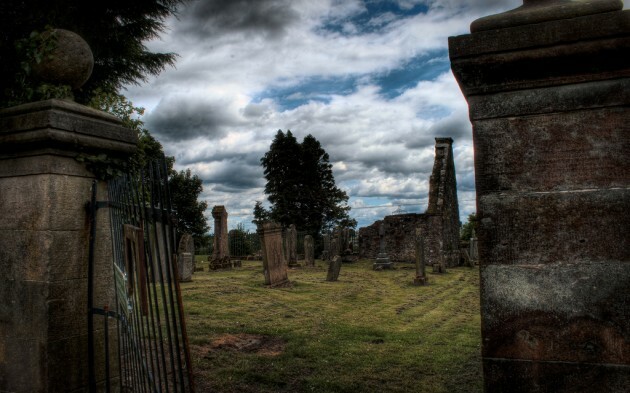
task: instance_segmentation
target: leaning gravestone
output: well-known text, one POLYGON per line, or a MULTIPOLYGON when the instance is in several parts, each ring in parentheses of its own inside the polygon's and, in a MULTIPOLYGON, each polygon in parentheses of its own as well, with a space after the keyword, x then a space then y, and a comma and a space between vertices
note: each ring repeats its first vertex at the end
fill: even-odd
POLYGON ((312 236, 307 234, 304 238, 304 243, 305 261, 305 265, 311 267, 315 266, 314 255, 314 240, 312 236))
POLYGON ((188 233, 184 233, 181 237, 178 248, 178 258, 177 258, 179 278, 181 282, 187 282, 192 280, 192 276, 194 269, 194 243, 192 235, 188 233))
POLYGON ((327 273, 327 277, 326 281, 337 281, 338 277, 340 273, 342 262, 341 256, 337 255, 335 255, 330 262, 329 265, 327 273))
POLYGON ((264 262, 265 283, 273 287, 285 285, 289 283, 287 272, 287 265, 283 250, 282 233, 282 228, 280 224, 273 222, 265 222, 262 231, 264 245, 262 250, 265 254, 263 258, 264 262))

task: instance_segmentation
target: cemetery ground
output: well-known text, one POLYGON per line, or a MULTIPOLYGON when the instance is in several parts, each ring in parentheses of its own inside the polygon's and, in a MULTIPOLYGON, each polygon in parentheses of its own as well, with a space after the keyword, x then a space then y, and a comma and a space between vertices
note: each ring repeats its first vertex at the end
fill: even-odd
MULTIPOLYGON (((231 270, 212 271, 196 272, 191 283, 181 283, 196 386, 199 392, 387 392, 467 393, 482 391, 480 315, 479 310, 479 272, 477 268, 455 268, 442 275, 429 274, 430 286, 413 287, 414 265, 398 263, 396 270, 373 271, 371 259, 343 265, 338 282, 325 282, 327 264, 317 260, 315 269, 303 267, 289 270, 290 287, 271 289, 263 285, 262 261, 243 261, 242 267, 231 270)), ((206 256, 197 256, 197 265, 206 260, 206 256)))

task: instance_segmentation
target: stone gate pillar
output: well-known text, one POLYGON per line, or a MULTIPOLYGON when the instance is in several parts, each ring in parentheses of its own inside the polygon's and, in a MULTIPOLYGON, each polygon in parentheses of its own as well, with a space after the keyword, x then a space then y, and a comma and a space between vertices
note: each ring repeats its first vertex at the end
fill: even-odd
POLYGON ((470 34, 448 39, 452 69, 468 102, 474 138, 480 268, 484 375, 486 392, 619 392, 630 387, 630 125, 628 106, 630 102, 630 11, 622 11, 622 1, 610 0, 573 2, 563 1, 526 0, 518 10, 473 21, 470 34))
MULTIPOLYGON (((81 153, 85 156, 106 154, 108 158, 124 159, 134 151, 137 139, 136 133, 122 127, 118 118, 68 101, 48 100, 0 110, 0 391, 19 392, 65 392, 88 391, 88 360, 87 293, 89 234, 89 223, 86 206, 91 196, 91 187, 94 176, 78 158, 81 153)), ((97 218, 95 261, 95 290, 94 307, 115 309, 109 216, 107 209, 100 209, 97 218)), ((103 318, 94 316, 97 383, 102 387, 104 382, 103 318)), ((97 200, 107 200, 107 184, 99 183, 97 200)), ((115 330, 110 334, 111 354, 115 360, 115 330)), ((111 372, 116 376, 118 367, 112 367, 111 372)))

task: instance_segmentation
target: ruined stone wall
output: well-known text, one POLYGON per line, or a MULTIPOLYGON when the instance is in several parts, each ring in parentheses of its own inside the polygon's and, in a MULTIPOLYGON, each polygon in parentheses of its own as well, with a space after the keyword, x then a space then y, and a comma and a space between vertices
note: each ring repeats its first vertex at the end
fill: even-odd
POLYGON ((630 64, 626 59, 630 46, 630 11, 621 11, 621 1, 602 0, 595 2, 526 2, 520 10, 474 21, 470 34, 448 39, 452 69, 469 104, 474 139, 481 288, 482 351, 486 392, 625 392, 630 384, 630 154, 630 94, 630 64))
POLYGON ((381 223, 385 223, 385 251, 392 262, 415 262, 415 229, 420 228, 425 239, 425 255, 427 266, 440 262, 442 257, 442 216, 433 214, 404 214, 387 216, 367 227, 360 228, 359 235, 360 258, 366 258, 375 259, 380 251, 380 243, 379 228, 381 223))
POLYGON ((425 214, 404 214, 387 216, 382 220, 359 230, 360 258, 375 258, 379 252, 380 239, 378 233, 381 222, 385 222, 385 235, 386 251, 391 261, 404 262, 415 262, 415 229, 420 228, 425 239, 425 256, 427 265, 441 263, 443 259, 448 267, 456 266, 459 261, 459 237, 460 227, 456 180, 451 138, 436 138, 434 166, 430 179, 429 200, 429 205, 425 214))

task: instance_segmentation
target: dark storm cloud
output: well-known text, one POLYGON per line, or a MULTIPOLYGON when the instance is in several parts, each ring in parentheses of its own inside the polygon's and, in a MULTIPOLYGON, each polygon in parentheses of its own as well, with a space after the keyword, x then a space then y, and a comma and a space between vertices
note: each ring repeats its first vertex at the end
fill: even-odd
POLYGON ((170 98, 162 101, 157 106, 146 118, 147 127, 160 139, 171 141, 189 140, 199 137, 205 137, 212 140, 217 139, 225 135, 224 127, 235 124, 237 120, 226 110, 226 106, 220 102, 210 102, 193 99, 170 98))
POLYGON ((449 137, 456 141, 459 139, 470 139, 472 135, 471 132, 471 125, 465 113, 457 113, 439 120, 435 123, 424 133, 411 135, 405 144, 406 147, 411 149, 424 147, 435 143, 435 137, 449 137))
POLYGON ((230 192, 241 191, 253 188, 264 187, 264 179, 262 176, 262 170, 258 167, 249 166, 235 160, 226 160, 213 167, 212 171, 204 172, 202 171, 200 176, 205 184, 211 184, 214 190, 222 192, 230 192))
POLYGON ((242 32, 253 34, 262 34, 270 38, 276 38, 283 35, 287 26, 297 21, 299 16, 291 6, 291 0, 201 0, 193 3, 182 12, 181 19, 184 23, 179 26, 179 30, 186 34, 197 35, 202 38, 225 33, 242 32))

